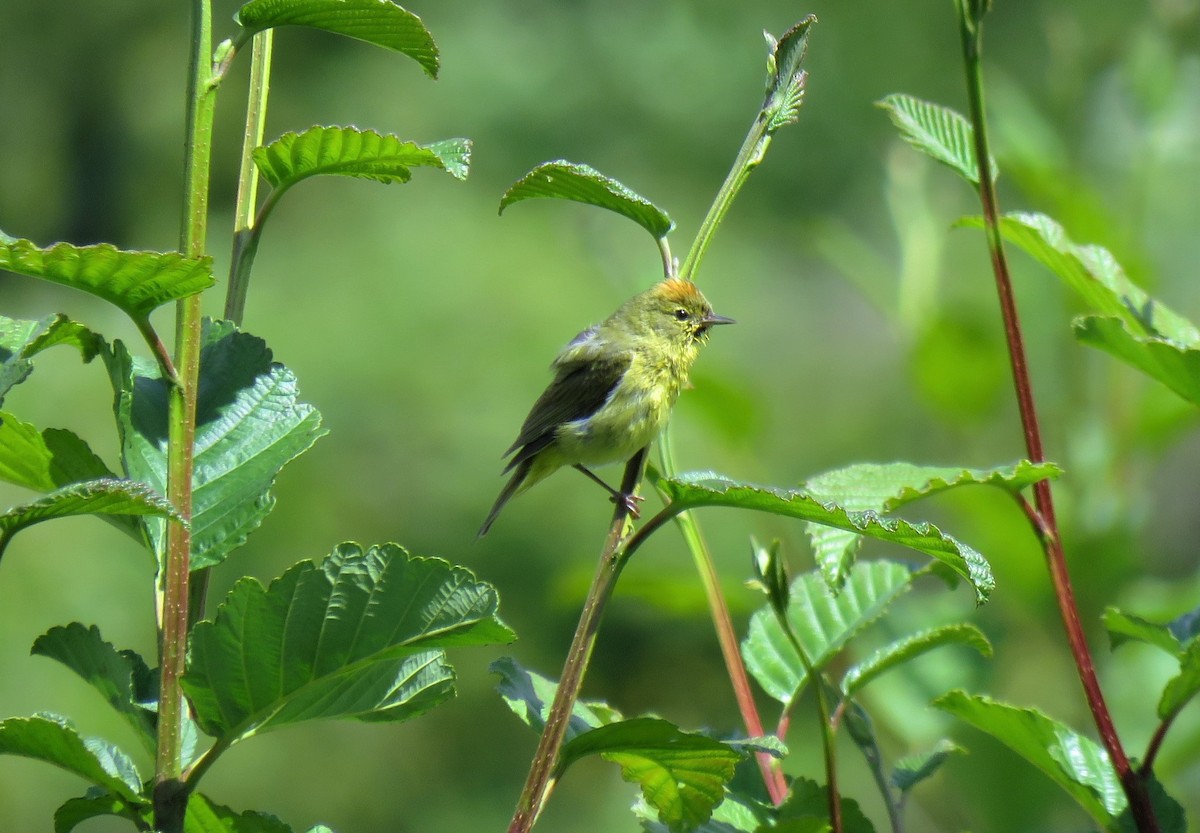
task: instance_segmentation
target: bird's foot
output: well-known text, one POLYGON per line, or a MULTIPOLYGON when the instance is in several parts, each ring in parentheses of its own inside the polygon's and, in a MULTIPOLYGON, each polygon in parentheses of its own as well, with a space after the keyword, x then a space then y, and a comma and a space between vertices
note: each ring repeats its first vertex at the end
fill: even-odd
POLYGON ((636 519, 640 518, 640 512, 639 503, 645 499, 643 496, 632 494, 625 494, 614 491, 611 498, 614 503, 623 506, 632 518, 636 519))

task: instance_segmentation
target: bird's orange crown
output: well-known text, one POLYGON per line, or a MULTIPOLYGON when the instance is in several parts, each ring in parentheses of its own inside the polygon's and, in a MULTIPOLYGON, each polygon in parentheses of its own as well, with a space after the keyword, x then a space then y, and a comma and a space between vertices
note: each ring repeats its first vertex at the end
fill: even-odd
POLYGON ((685 303, 703 300, 703 296, 693 282, 677 278, 668 278, 659 283, 655 289, 656 294, 673 303, 685 303))

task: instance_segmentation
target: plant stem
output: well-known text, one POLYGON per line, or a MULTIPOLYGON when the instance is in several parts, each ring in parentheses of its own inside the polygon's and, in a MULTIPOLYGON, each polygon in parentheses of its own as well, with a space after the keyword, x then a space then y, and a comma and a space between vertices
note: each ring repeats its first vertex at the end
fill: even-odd
MULTIPOLYGON (((691 553, 703 586, 723 657, 747 733, 753 737, 760 737, 766 734, 756 706, 727 603, 722 592, 711 554, 700 531, 698 522, 691 512, 683 512, 675 516, 675 521, 691 553)), ((756 759, 769 795, 775 805, 782 804, 787 795, 787 784, 777 760, 767 752, 757 752, 756 759)), ((674 477, 675 471, 668 424, 659 439, 660 463, 665 477, 674 477)))
POLYGON ((254 216, 257 202, 258 174, 252 155, 254 149, 262 144, 265 133, 265 119, 269 89, 273 40, 273 30, 267 29, 253 36, 247 112, 240 163, 235 218, 234 241, 224 313, 225 318, 240 327, 243 319, 253 253, 246 250, 245 242, 256 225, 254 216))
MULTIPOLYGON (((181 782, 183 709, 185 704, 180 681, 185 669, 188 628, 190 551, 191 539, 188 524, 191 517, 196 398, 200 345, 201 314, 200 295, 194 295, 177 303, 175 364, 179 383, 168 386, 168 497, 185 521, 167 521, 167 549, 158 587, 162 595, 160 665, 161 675, 154 791, 155 828, 166 833, 182 831, 188 792, 181 782)), ((185 187, 180 250, 188 256, 201 256, 205 250, 212 133, 216 89, 212 79, 211 0, 193 0, 187 98, 187 141, 185 157, 185 187)))
MULTIPOLYGON (((984 114, 981 64, 983 3, 979 0, 958 0, 957 4, 967 81, 967 87, 986 237, 997 288, 1028 457, 1034 463, 1044 462, 1045 458, 1016 305, 998 222, 1000 214, 989 162, 991 158, 984 114)), ((1143 783, 1131 766, 1119 738, 1102 693, 1080 619, 1061 541, 1049 481, 1043 480, 1033 485, 1038 522, 1033 523, 1042 542, 1055 595, 1086 698, 1099 734, 1121 783, 1140 833, 1157 833, 1158 825, 1143 783)))
MULTIPOLYGON (((554 784, 554 776, 574 705, 579 695, 606 604, 611 595, 618 577, 628 559, 621 546, 627 541, 629 513, 625 503, 617 500, 612 522, 604 545, 597 572, 584 604, 581 615, 527 779, 509 827, 509 833, 526 833, 532 828, 554 784)), ((647 451, 644 447, 627 463, 620 488, 621 494, 632 494, 640 481, 647 451)))

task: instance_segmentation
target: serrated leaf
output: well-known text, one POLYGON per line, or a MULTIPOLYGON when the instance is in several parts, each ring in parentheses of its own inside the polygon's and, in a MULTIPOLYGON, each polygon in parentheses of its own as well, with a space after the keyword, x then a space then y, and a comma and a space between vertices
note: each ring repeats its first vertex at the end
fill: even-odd
POLYGON ((999 740, 1045 774, 1065 791, 1103 827, 1110 827, 1127 806, 1126 798, 1106 752, 1096 743, 1034 709, 1023 709, 984 697, 957 690, 948 693, 934 701, 934 705, 999 740))
MULTIPOLYGON (((557 688, 555 681, 524 668, 513 658, 503 657, 491 663, 488 670, 501 678, 495 687, 510 709, 527 725, 540 734, 544 729, 557 688)), ((595 728, 622 719, 620 713, 601 703, 602 711, 598 711, 595 704, 576 699, 564 738, 568 741, 581 734, 595 728)))
MULTIPOLYGON (((184 822, 183 833, 293 833, 292 827, 273 815, 256 811, 246 811, 239 813, 226 806, 218 804, 203 794, 197 793, 190 796, 184 822)), ((333 833, 325 825, 317 825, 309 830, 308 833, 333 833)))
POLYGON ((108 792, 93 788, 87 796, 70 799, 58 807, 54 814, 54 833, 69 833, 84 821, 103 816, 114 816, 130 820, 141 829, 150 830, 153 821, 151 808, 147 805, 139 807, 132 807, 119 797, 108 792))
MULTIPOLYGON (((853 567, 843 588, 835 596, 817 572, 802 574, 793 582, 789 596, 788 620, 793 632, 814 668, 819 671, 858 633, 882 614, 890 604, 911 587, 912 571, 907 565, 886 561, 859 562, 853 567)), ((787 705, 793 702, 807 682, 807 672, 770 606, 754 612, 742 649, 747 669, 769 695, 787 705)))
MULTIPOLYGON (((754 833, 771 818, 774 807, 769 810, 760 803, 741 795, 727 792, 725 799, 714 809, 710 818, 693 829, 690 833, 754 833)), ((659 819, 657 810, 640 796, 632 808, 645 833, 671 833, 671 829, 659 819)))
POLYGON ((252 0, 239 9, 235 18, 245 31, 245 38, 259 31, 280 26, 295 25, 315 28, 349 37, 404 54, 414 59, 431 78, 436 78, 439 70, 439 52, 432 36, 419 17, 389 0, 252 0))
POLYGON ((1200 692, 1200 640, 1194 640, 1188 644, 1187 648, 1179 654, 1180 672, 1167 682, 1159 702, 1157 712, 1160 719, 1167 721, 1172 720, 1185 705, 1200 692))
POLYGON ((38 492, 50 492, 69 484, 95 479, 116 477, 80 437, 65 429, 47 429, 42 431, 6 412, 0 412, 0 479, 38 492))
POLYGON ((1103 623, 1109 634, 1111 648, 1115 649, 1126 642, 1135 641, 1152 645, 1159 648, 1177 659, 1183 650, 1182 644, 1167 624, 1156 624, 1135 615, 1124 612, 1114 607, 1107 607, 1102 617, 1103 623))
POLYGON ((43 249, 27 239, 6 243, 0 242, 0 268, 83 290, 113 304, 135 319, 143 320, 159 305, 196 294, 214 284, 211 257, 189 258, 175 252, 122 251, 109 244, 78 247, 63 242, 43 249))
MULTIPOLYGON (((993 486, 1015 493, 1041 480, 1055 478, 1061 474, 1061 469, 1053 463, 1036 464, 1023 460, 1010 466, 979 469, 956 467, 922 466, 901 462, 885 464, 857 464, 823 473, 808 480, 802 487, 822 501, 831 501, 850 511, 873 511, 890 513, 913 501, 955 488, 976 485, 993 486)), ((810 523, 804 528, 814 548, 814 558, 831 584, 838 585, 861 545, 862 537, 851 531, 810 523)))
POLYGON ((0 515, 0 558, 16 533, 30 526, 57 518, 89 514, 114 516, 163 517, 182 518, 168 501, 145 484, 128 480, 105 478, 70 484, 30 502, 13 508, 0 515))
POLYGON ((816 15, 809 15, 792 27, 776 41, 773 37, 766 33, 769 51, 766 90, 762 113, 769 134, 797 121, 799 109, 803 102, 806 74, 800 67, 806 54, 810 30, 817 21, 816 15))
MULTIPOLYGON (((1078 245, 1070 240, 1062 226, 1044 214, 1015 212, 1006 214, 1000 219, 999 228, 1005 239, 1022 249, 1052 271, 1091 308, 1102 315, 1120 318, 1137 337, 1154 336, 1188 347, 1200 347, 1200 330, 1190 321, 1154 299, 1128 278, 1119 264, 1108 250, 1098 245, 1078 245)), ((982 218, 968 217, 958 222, 962 226, 982 227, 982 218)))
POLYGON ((1136 368, 1168 388, 1190 403, 1200 405, 1200 350, 1183 346, 1155 336, 1140 336, 1131 332, 1125 321, 1117 317, 1086 316, 1076 319, 1072 324, 1073 333, 1080 342, 1102 350, 1136 368))
MULTIPOLYGON (((230 323, 206 321, 203 328, 195 446, 192 528, 192 570, 215 565, 237 549, 274 508, 273 483, 280 470, 324 434, 319 413, 309 405, 298 403, 297 381, 291 370, 273 361, 271 352, 260 338, 237 331, 230 323)), ((167 387, 154 363, 131 357, 119 341, 104 353, 116 393, 116 411, 122 439, 122 458, 128 475, 165 493, 167 477, 167 387)), ((166 523, 151 518, 144 525, 157 553, 164 550, 166 523)))
MULTIPOLYGON (((952 109, 904 94, 890 94, 875 104, 885 111, 903 138, 918 150, 954 170, 972 184, 979 185, 979 167, 975 151, 973 127, 962 115, 952 109)), ((988 158, 989 176, 993 182, 998 178, 999 170, 994 158, 988 158)))
POLYGON ((786 490, 743 483, 713 473, 703 472, 682 475, 676 478, 660 480, 657 485, 672 501, 672 506, 679 510, 710 506, 736 507, 798 518, 901 545, 933 557, 967 580, 975 591, 977 602, 984 603, 995 585, 990 566, 982 555, 928 523, 911 523, 902 519, 883 518, 873 511, 852 511, 802 490, 786 490))
POLYGON ((906 756, 896 761, 890 780, 891 785, 903 792, 907 792, 919 783, 932 776, 951 755, 967 753, 964 748, 946 739, 941 739, 932 749, 906 756))
MULTIPOLYGON (((765 833, 769 830, 784 833, 799 833, 804 830, 819 833, 829 830, 829 803, 827 787, 805 778, 797 778, 792 783, 788 798, 778 809, 777 816, 778 820, 775 825, 761 827, 756 833, 765 833)), ((873 833, 875 829, 854 800, 842 797, 839 802, 841 811, 843 833, 873 833)))
POLYGON ((77 674, 99 692, 110 706, 129 723, 147 750, 153 752, 156 747, 156 711, 146 707, 141 695, 150 684, 152 673, 140 656, 131 651, 117 651, 113 645, 103 640, 97 626, 86 627, 76 622, 64 627, 54 627, 34 641, 31 654, 55 659, 77 674))
POLYGON ((743 756, 721 742, 703 735, 685 732, 667 721, 655 718, 633 718, 593 729, 576 737, 563 746, 560 767, 564 769, 579 758, 595 754, 620 765, 623 779, 640 784, 645 799, 658 811, 660 820, 673 830, 691 829, 709 819, 714 807, 723 800, 725 784, 733 777, 735 764, 743 756))
POLYGON ((214 620, 201 622, 193 628, 184 687, 192 702, 198 723, 207 733, 231 743, 258 733, 308 720, 342 718, 370 721, 400 721, 419 715, 453 695, 453 674, 439 649, 455 645, 488 644, 511 641, 513 634, 495 617, 499 599, 493 586, 477 580, 471 572, 438 559, 413 557, 393 543, 364 549, 354 544, 342 544, 320 564, 300 562, 266 588, 252 578, 241 579, 218 609, 214 620))
POLYGON ((26 379, 33 368, 32 359, 37 353, 56 345, 70 345, 76 347, 85 363, 90 362, 99 351, 104 340, 97 334, 62 314, 58 314, 38 320, 19 320, 0 316, 0 404, 12 388, 26 379))
POLYGON ((431 167, 449 171, 458 179, 465 179, 471 144, 462 139, 450 140, 429 146, 422 146, 394 135, 354 127, 322 126, 317 125, 299 133, 287 132, 271 143, 253 150, 254 160, 264 178, 276 189, 283 190, 309 177, 320 175, 334 175, 369 179, 387 184, 408 182, 411 178, 413 167, 431 167))
POLYGON ((561 160, 540 164, 513 184, 502 197, 499 209, 501 214, 511 204, 527 199, 542 198, 564 199, 592 205, 612 211, 636 222, 657 239, 665 237, 674 227, 674 223, 667 214, 652 203, 614 179, 607 177, 588 165, 561 160))
POLYGON ((0 753, 30 758, 43 761, 73 773, 111 792, 134 806, 145 803, 140 795, 141 779, 132 761, 116 746, 98 738, 84 738, 63 718, 46 714, 41 714, 27 718, 10 718, 0 722, 0 753))
POLYGON ((986 636, 975 626, 966 622, 933 628, 907 636, 875 651, 867 658, 848 669, 840 682, 846 699, 851 697, 880 675, 912 659, 938 647, 951 644, 961 645, 973 648, 985 657, 991 657, 992 647, 986 636))

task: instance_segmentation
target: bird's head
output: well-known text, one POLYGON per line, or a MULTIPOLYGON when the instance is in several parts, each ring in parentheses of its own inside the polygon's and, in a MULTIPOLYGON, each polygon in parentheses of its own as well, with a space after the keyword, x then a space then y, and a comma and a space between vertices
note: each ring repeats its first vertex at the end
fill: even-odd
POLYGON ((714 313, 712 307, 693 282, 670 277, 628 301, 625 308, 630 324, 652 336, 678 348, 694 347, 704 340, 712 326, 734 323, 732 319, 714 313))

